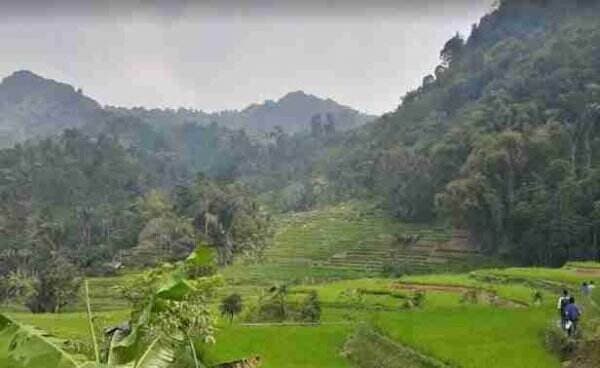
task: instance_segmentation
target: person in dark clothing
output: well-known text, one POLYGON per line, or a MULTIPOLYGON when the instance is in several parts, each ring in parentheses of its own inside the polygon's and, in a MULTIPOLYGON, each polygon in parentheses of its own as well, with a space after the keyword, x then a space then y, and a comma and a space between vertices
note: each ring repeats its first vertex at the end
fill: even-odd
POLYGON ((569 336, 572 336, 577 330, 578 323, 581 315, 581 312, 579 308, 575 303, 575 298, 570 296, 569 303, 565 309, 565 316, 567 321, 565 325, 569 336))

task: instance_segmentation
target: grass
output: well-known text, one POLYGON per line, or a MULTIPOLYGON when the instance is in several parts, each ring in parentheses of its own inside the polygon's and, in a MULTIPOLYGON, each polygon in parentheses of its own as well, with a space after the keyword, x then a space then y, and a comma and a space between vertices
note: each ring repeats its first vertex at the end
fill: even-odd
POLYGON ((213 363, 236 360, 241 358, 259 355, 264 363, 263 368, 292 368, 323 367, 332 368, 350 367, 347 361, 340 355, 344 342, 352 330, 351 326, 345 325, 333 325, 308 327, 300 326, 270 326, 248 327, 235 325, 223 328, 217 335, 217 344, 203 349, 206 358, 213 363))
POLYGON ((565 268, 556 269, 542 268, 533 268, 513 268, 499 269, 483 270, 475 273, 479 275, 486 275, 504 277, 509 277, 514 279, 533 280, 539 280, 548 281, 565 284, 578 284, 594 277, 591 276, 575 272, 573 270, 565 268))
MULTIPOLYGON (((369 358, 354 361, 342 355, 358 326, 366 323, 377 329, 378 333, 391 339, 370 338, 364 341, 366 348, 359 353, 363 357, 389 355, 396 358, 392 360, 381 359, 379 368, 391 368, 396 366, 421 368, 422 364, 411 352, 464 368, 477 367, 503 368, 508 367, 561 367, 557 358, 544 348, 541 333, 555 318, 556 289, 564 285, 577 292, 582 281, 594 280, 600 285, 600 263, 569 263, 562 269, 530 268, 481 269, 473 272, 413 275, 396 278, 384 278, 379 267, 386 258, 399 254, 410 262, 425 262, 421 253, 396 252, 395 238, 397 234, 420 234, 428 240, 423 245, 435 247, 449 239, 449 230, 394 223, 373 209, 357 204, 352 204, 284 217, 278 221, 274 244, 265 253, 264 262, 256 264, 239 263, 222 270, 228 284, 219 290, 211 308, 215 308, 220 298, 232 292, 241 294, 246 308, 252 305, 267 288, 277 282, 291 282, 289 300, 301 300, 309 290, 316 290, 322 303, 321 326, 275 325, 243 325, 239 319, 232 324, 221 324, 217 333, 217 344, 213 346, 198 344, 206 358, 213 363, 231 361, 259 354, 266 368, 328 367, 350 367, 369 368, 369 358), (405 309, 406 300, 414 296, 414 288, 425 290, 425 304, 419 309, 405 309), (460 302, 465 290, 478 290, 483 295, 476 305, 460 302), (501 300, 519 302, 491 305, 486 296, 495 293, 501 300), (540 291, 544 297, 541 305, 531 306, 534 291, 540 291), (397 349, 394 343, 405 345, 409 350, 397 349)), ((8 314, 20 322, 36 326, 65 339, 90 343, 83 303, 77 303, 67 313, 34 315, 23 311, 8 314)), ((128 305, 117 293, 115 286, 123 285, 136 274, 129 273, 115 277, 90 279, 92 309, 96 312, 98 326, 109 326, 127 319, 128 305)), ((9 343, 0 336, 0 367, 7 365, 3 353, 9 343)), ((596 315, 591 304, 586 304, 586 319, 596 315)), ((592 296, 600 306, 600 288, 592 296)), ((432 265, 432 270, 443 270, 432 265)))
POLYGON ((8 367, 7 355, 2 353, 8 351, 8 347, 10 342, 8 336, 8 330, 7 330, 3 332, 5 333, 0 332, 0 367, 8 367))
POLYGON ((446 368, 446 364, 437 361, 431 358, 423 355, 405 346, 400 345, 388 338, 365 326, 361 326, 357 331, 346 343, 344 347, 344 354, 348 359, 361 368, 377 368, 381 367, 396 368, 446 368))
MULTIPOLYGON (((19 312, 17 313, 7 313, 8 316, 21 323, 35 326, 54 335, 65 339, 86 342, 91 342, 87 320, 87 316, 85 312, 79 312, 52 314, 36 314, 19 312)), ((114 310, 116 311, 94 313, 95 322, 98 330, 102 331, 102 328, 115 325, 127 320, 129 316, 129 310, 114 310)))
POLYGON ((425 272, 444 267, 455 267, 462 262, 463 255, 452 254, 433 257, 428 249, 451 240, 451 232, 447 228, 399 223, 385 216, 381 211, 364 204, 354 202, 308 212, 285 215, 277 221, 277 227, 272 244, 264 253, 263 261, 254 265, 237 264, 224 270, 224 275, 231 283, 238 284, 292 281, 307 283, 340 279, 381 276, 385 265, 395 259, 399 261, 410 261, 411 267, 425 272), (396 236, 401 235, 419 235, 424 246, 421 250, 401 249, 396 236))
MULTIPOLYGON (((393 288, 398 282, 428 285, 443 285, 497 290, 499 296, 525 300, 531 297, 532 289, 529 284, 515 281, 505 282, 485 282, 471 274, 441 274, 437 275, 409 276, 398 279, 368 278, 292 286, 290 299, 297 299, 310 290, 317 290, 323 305, 322 324, 318 326, 281 326, 275 325, 247 326, 236 323, 222 325, 217 334, 217 345, 202 347, 203 352, 211 363, 230 361, 259 354, 264 362, 264 367, 350 367, 349 360, 341 355, 345 344, 361 322, 366 322, 374 326, 385 335, 423 355, 466 368, 482 366, 496 368, 521 366, 551 368, 560 366, 558 359, 544 349, 540 333, 554 319, 554 299, 547 291, 542 306, 524 308, 492 306, 484 302, 474 305, 460 303, 461 293, 454 291, 427 291, 424 305, 421 309, 407 310, 402 307, 403 301, 412 295, 413 291, 393 288), (342 296, 346 290, 362 290, 364 294, 360 301, 342 296)), ((88 341, 85 312, 50 314, 13 313, 9 315, 21 322, 37 326, 63 338, 88 341)), ((579 279, 574 270, 528 269, 515 268, 503 270, 480 270, 475 275, 485 273, 498 274, 524 280, 531 278, 544 279, 544 277, 577 285, 579 279)), ((117 323, 127 318, 127 310, 97 312, 98 319, 106 324, 117 323)), ((387 352, 401 359, 403 353, 393 350, 386 342, 370 341, 374 351, 387 352)), ((245 290, 247 299, 261 287, 238 285, 232 287, 245 290)), ((0 335, 0 349, 7 345, 0 335)))
POLYGON ((393 339, 443 361, 447 361, 465 368, 494 367, 534 367, 545 368, 560 367, 559 361, 544 348, 539 332, 547 325, 552 314, 547 310, 540 309, 526 310, 493 308, 474 306, 475 307, 444 308, 406 313, 396 313, 382 312, 377 315, 374 323, 393 339))

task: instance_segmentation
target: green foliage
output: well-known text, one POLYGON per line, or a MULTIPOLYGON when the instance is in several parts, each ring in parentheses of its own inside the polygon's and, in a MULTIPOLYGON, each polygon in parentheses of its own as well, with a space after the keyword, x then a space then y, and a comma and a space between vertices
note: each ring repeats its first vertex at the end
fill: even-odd
MULTIPOLYGON (((171 367, 176 360, 176 351, 188 346, 196 368, 204 366, 198 359, 194 344, 196 339, 206 343, 214 343, 214 318, 207 304, 207 298, 213 288, 217 283, 217 279, 210 277, 198 278, 190 281, 184 277, 183 264, 178 267, 166 267, 153 275, 145 275, 152 282, 139 299, 144 302, 138 302, 132 314, 131 331, 126 336, 117 329, 111 336, 105 365, 116 368, 133 364, 133 368, 160 367, 171 367)), ((95 337, 93 320, 86 284, 86 293, 89 325, 93 341, 96 359, 96 363, 87 363, 90 367, 101 366, 99 350, 95 337)))
POLYGON ((302 320, 309 322, 315 323, 320 321, 321 315, 321 305, 318 294, 315 290, 311 290, 302 302, 300 311, 302 320))
POLYGON ((470 289, 463 292, 460 299, 461 303, 476 304, 478 304, 480 295, 479 291, 475 289, 470 289))
POLYGON ((547 327, 544 331, 544 341, 546 348, 556 355, 560 357, 562 361, 566 360, 573 355, 577 348, 577 343, 574 339, 569 337, 562 328, 554 325, 547 327))
POLYGON ((7 350, 7 363, 8 367, 25 368, 78 368, 82 362, 64 350, 64 341, 54 338, 41 331, 31 327, 19 324, 5 316, 0 314, 0 334, 11 342, 7 350))
POLYGON ((216 273, 216 255, 214 249, 208 247, 207 245, 201 243, 197 245, 196 250, 189 255, 184 262, 184 266, 187 277, 193 279, 204 276, 210 275, 216 273))
POLYGON ((233 182, 214 182, 205 177, 200 175, 190 187, 179 187, 176 192, 176 210, 180 215, 192 219, 198 235, 217 250, 219 264, 227 264, 232 262, 234 254, 253 256, 261 252, 265 245, 269 232, 268 217, 252 195, 243 185, 233 182))
POLYGON ((416 221, 449 220, 456 226, 469 231, 471 241, 487 253, 513 263, 559 266, 571 259, 596 259, 599 253, 599 228, 595 203, 599 200, 600 160, 600 75, 597 62, 600 51, 600 9, 595 3, 571 0, 542 2, 502 1, 494 11, 482 18, 465 42, 458 34, 446 43, 441 52, 441 64, 432 76, 425 77, 422 87, 407 94, 396 111, 384 115, 374 123, 347 135, 324 177, 333 192, 343 192, 346 197, 378 197, 392 214, 405 220, 416 221))
POLYGON ((342 354, 355 364, 357 367, 364 368, 441 368, 448 367, 446 364, 421 354, 419 352, 398 344, 368 327, 361 325, 345 344, 342 354))
POLYGON ((424 306, 426 299, 426 293, 423 291, 416 291, 413 295, 411 299, 412 299, 413 304, 416 308, 420 308, 424 306))
POLYGON ((238 314, 242 311, 243 307, 242 297, 239 294, 233 293, 223 299, 219 307, 222 316, 229 316, 230 323, 232 323, 234 316, 238 314))

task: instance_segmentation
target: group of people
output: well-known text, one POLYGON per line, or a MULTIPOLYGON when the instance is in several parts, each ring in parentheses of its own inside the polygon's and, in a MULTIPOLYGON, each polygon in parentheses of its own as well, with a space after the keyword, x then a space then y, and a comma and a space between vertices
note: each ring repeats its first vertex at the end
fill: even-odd
MULTIPOLYGON (((577 331, 578 323, 582 313, 580 307, 575 304, 575 298, 569 294, 568 290, 563 290, 563 294, 559 297, 557 306, 560 316, 561 327, 571 336, 577 331)), ((584 282, 581 287, 581 294, 585 297, 590 297, 595 286, 593 281, 588 282, 584 282)))
POLYGON ((575 304, 575 298, 569 295, 569 293, 567 290, 563 290, 563 294, 559 297, 557 306, 560 316, 561 328, 565 329, 570 337, 575 333, 581 315, 581 311, 579 307, 575 304))

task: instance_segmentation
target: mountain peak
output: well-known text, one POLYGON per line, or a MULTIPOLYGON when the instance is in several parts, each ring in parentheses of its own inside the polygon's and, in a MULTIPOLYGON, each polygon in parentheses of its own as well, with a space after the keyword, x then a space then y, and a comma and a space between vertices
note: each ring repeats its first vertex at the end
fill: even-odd
POLYGON ((29 70, 19 70, 14 72, 5 79, 19 78, 23 79, 24 78, 39 79, 43 79, 42 77, 36 74, 29 70))
POLYGON ((46 136, 58 133, 65 128, 80 127, 87 123, 91 124, 99 119, 101 115, 101 107, 97 102, 87 97, 80 91, 76 91, 71 85, 44 78, 28 70, 19 70, 4 78, 0 83, 0 133, 0 146, 10 145, 16 141, 38 136, 46 136))
POLYGON ((341 105, 335 101, 329 98, 321 98, 315 95, 309 94, 302 90, 295 90, 287 93, 277 100, 267 100, 260 104, 256 103, 249 106, 241 112, 245 121, 244 127, 260 131, 270 131, 276 126, 280 126, 288 131, 293 132, 305 130, 309 129, 309 124, 312 117, 316 114, 329 114, 335 117, 339 129, 349 129, 356 126, 361 125, 372 119, 372 117, 361 113, 349 107, 341 105))
POLYGON ((314 95, 305 93, 305 92, 301 90, 296 90, 298 91, 293 91, 288 93, 283 96, 277 101, 278 103, 290 101, 295 101, 316 100, 322 100, 322 99, 314 95))
POLYGON ((282 99, 296 97, 305 97, 309 95, 302 90, 295 90, 297 91, 293 91, 289 92, 282 97, 280 98, 282 99))
POLYGON ((38 85, 45 82, 50 81, 28 70, 19 70, 6 77, 1 81, 2 85, 38 85))

